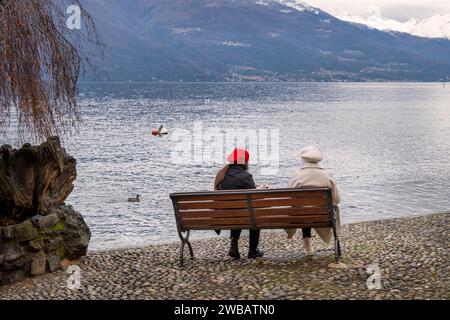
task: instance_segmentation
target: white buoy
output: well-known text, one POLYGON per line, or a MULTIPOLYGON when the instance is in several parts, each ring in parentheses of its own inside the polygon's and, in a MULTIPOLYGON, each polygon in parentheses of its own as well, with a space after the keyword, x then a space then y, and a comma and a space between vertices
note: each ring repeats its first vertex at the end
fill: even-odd
POLYGON ((162 125, 159 129, 158 133, 161 135, 166 134, 168 134, 169 133, 167 129, 163 126, 162 125))

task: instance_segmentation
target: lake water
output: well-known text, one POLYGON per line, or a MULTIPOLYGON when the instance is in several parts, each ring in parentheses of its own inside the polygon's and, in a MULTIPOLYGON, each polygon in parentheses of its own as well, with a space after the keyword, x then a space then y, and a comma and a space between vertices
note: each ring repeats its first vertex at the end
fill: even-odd
MULTIPOLYGON (((218 161, 199 161, 198 155, 191 160, 174 156, 179 147, 189 147, 194 140, 198 148, 199 139, 208 139, 208 130, 247 129, 256 133, 258 137, 250 136, 249 144, 263 139, 265 129, 279 135, 278 143, 272 135, 280 154, 278 171, 268 175, 260 170, 265 155, 251 153, 255 163, 250 166, 256 183, 269 183, 274 187, 286 187, 291 174, 299 164, 299 149, 309 145, 318 146, 326 156, 323 165, 331 170, 337 180, 342 196, 341 214, 344 223, 446 211, 450 209, 450 87, 437 83, 351 83, 287 83, 149 84, 85 84, 81 85, 81 102, 84 122, 77 137, 65 139, 66 149, 78 159, 78 176, 75 189, 67 202, 84 215, 93 233, 90 249, 95 250, 142 245, 178 240, 169 192, 211 190, 214 176, 221 165, 218 161), (169 136, 161 138, 151 136, 151 129, 162 123, 170 130, 169 136), (128 203, 126 199, 136 194, 141 195, 141 203, 128 203), (202 126, 203 138, 191 129, 202 126)), ((194 232, 193 238, 214 236, 213 232, 194 232)), ((207 154, 212 148, 212 144, 204 140, 203 151, 207 154)))

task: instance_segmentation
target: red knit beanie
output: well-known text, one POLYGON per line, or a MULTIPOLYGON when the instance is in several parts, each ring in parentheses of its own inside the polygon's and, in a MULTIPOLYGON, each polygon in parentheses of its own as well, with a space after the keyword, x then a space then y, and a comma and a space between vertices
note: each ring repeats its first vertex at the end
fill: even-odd
POLYGON ((249 152, 245 149, 241 148, 235 148, 233 152, 227 157, 227 161, 232 164, 244 164, 248 163, 250 156, 249 152))

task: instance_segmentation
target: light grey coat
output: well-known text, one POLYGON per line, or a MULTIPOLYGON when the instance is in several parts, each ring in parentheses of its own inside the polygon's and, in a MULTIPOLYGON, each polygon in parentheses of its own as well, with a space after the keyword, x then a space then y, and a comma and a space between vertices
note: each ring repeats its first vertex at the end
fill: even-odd
MULTIPOLYGON (((340 202, 340 197, 336 182, 332 175, 327 170, 323 168, 317 163, 313 163, 305 162, 300 169, 295 172, 289 184, 290 188, 318 187, 318 188, 322 187, 331 188, 332 192, 333 204, 335 209, 336 221, 336 227, 338 234, 340 231, 340 215, 338 206, 340 202)), ((333 233, 331 228, 317 228, 316 231, 325 243, 330 243, 333 233)), ((296 229, 289 229, 285 231, 292 237, 296 232, 296 229)))

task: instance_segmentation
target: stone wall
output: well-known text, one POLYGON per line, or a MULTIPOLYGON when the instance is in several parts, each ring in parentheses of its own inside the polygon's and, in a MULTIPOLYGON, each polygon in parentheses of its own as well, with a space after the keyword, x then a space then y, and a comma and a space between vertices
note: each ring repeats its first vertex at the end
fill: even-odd
POLYGON ((71 261, 79 259, 82 256, 86 255, 89 242, 91 236, 90 231, 84 221, 83 217, 70 206, 62 206, 53 210, 51 214, 44 216, 38 215, 26 220, 19 224, 0 227, 0 285, 21 281, 27 277, 43 275, 48 272, 53 272, 61 269, 61 261, 66 260, 71 261))

